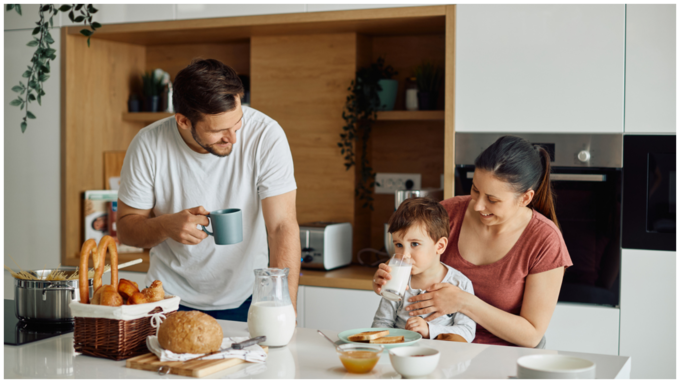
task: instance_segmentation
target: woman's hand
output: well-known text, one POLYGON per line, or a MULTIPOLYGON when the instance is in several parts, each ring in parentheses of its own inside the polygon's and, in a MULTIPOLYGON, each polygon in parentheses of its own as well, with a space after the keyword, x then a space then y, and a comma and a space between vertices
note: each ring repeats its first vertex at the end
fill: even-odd
POLYGON ((379 268, 374 275, 373 280, 373 289, 376 294, 380 295, 381 293, 382 286, 386 284, 391 278, 390 272, 391 268, 385 263, 379 265, 379 268))
POLYGON ((433 313, 424 319, 429 322, 441 316, 462 311, 467 293, 458 287, 448 283, 437 283, 428 288, 426 293, 409 298, 408 302, 417 302, 410 305, 405 308, 409 312, 411 316, 422 315, 433 313))

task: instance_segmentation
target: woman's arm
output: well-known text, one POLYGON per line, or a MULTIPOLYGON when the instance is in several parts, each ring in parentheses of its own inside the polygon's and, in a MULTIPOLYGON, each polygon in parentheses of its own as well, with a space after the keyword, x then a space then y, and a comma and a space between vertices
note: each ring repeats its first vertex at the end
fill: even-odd
POLYGON ((541 340, 548 326, 556 305, 564 273, 564 268, 560 267, 555 269, 527 276, 520 315, 514 315, 493 306, 451 284, 435 284, 429 291, 433 291, 409 299, 409 302, 419 300, 420 302, 410 305, 405 309, 412 315, 420 315, 435 312, 425 320, 432 320, 442 315, 457 312, 463 313, 498 337, 514 344, 525 347, 535 347, 541 340))

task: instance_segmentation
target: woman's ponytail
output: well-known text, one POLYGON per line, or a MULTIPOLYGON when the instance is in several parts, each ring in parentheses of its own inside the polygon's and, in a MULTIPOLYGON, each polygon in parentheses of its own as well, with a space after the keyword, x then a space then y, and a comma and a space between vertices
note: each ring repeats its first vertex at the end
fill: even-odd
POLYGON ((545 216, 553 221, 558 228, 560 227, 556 217, 554 201, 554 194, 550 180, 550 172, 551 168, 550 161, 550 155, 542 146, 536 146, 541 159, 541 163, 543 167, 543 173, 530 206, 545 216))

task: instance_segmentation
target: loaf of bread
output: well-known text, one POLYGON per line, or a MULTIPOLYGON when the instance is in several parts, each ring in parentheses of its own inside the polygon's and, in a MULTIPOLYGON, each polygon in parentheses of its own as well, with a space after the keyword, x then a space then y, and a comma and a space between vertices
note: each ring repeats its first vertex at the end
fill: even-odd
POLYGON ((180 311, 168 316, 166 320, 160 325, 158 333, 158 340, 161 346, 165 349, 175 353, 180 353, 203 354, 219 350, 221 346, 223 338, 223 332, 221 327, 213 317, 199 311, 180 311))

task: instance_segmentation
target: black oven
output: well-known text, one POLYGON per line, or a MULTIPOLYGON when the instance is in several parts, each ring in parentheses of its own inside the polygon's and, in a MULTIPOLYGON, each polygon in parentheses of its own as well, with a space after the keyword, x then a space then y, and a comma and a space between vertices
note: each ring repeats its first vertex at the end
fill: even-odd
POLYGON ((518 136, 546 148, 551 155, 551 179, 555 197, 555 209, 561 231, 573 263, 572 267, 567 268, 558 301, 618 306, 620 285, 621 232, 622 172, 623 135, 619 134, 542 134, 456 133, 455 195, 470 195, 475 158, 498 138, 504 135, 518 136))
POLYGON ((672 251, 676 251, 676 135, 625 135, 624 140, 624 150, 623 154, 624 162, 623 229, 623 248, 672 251))

